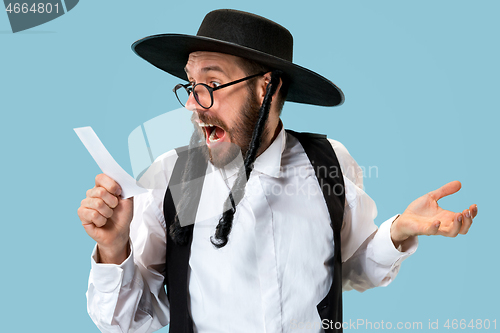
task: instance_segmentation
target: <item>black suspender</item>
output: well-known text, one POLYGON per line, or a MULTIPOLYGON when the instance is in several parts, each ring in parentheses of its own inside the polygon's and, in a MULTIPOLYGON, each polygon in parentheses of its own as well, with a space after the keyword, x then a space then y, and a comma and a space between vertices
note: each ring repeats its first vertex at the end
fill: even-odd
MULTIPOLYGON (((165 196, 163 208, 167 232, 166 260, 165 282, 167 289, 167 294, 170 304, 170 313, 171 319, 169 332, 176 333, 193 333, 193 324, 188 312, 188 269, 193 229, 193 225, 184 226, 183 228, 189 228, 188 241, 185 245, 181 245, 175 244, 169 233, 169 228, 172 225, 176 215, 176 210, 171 192, 171 188, 181 183, 186 166, 189 152, 186 147, 177 149, 178 158, 173 171, 165 196)), ((195 148, 190 152, 196 155, 192 162, 196 164, 193 179, 184 179, 193 185, 191 194, 193 198, 191 198, 194 205, 191 216, 186 217, 194 220, 201 195, 203 181, 203 177, 206 171, 207 162, 204 156, 201 148, 195 148)))
POLYGON ((342 332, 342 272, 341 249, 341 240, 340 233, 343 221, 345 197, 343 178, 338 160, 334 151, 330 143, 324 135, 313 134, 309 133, 299 133, 288 130, 288 132, 298 139, 307 155, 313 167, 324 197, 331 219, 331 223, 334 233, 334 250, 333 267, 330 267, 333 278, 331 287, 327 295, 317 306, 318 311, 323 323, 327 323, 324 327, 329 327, 324 332, 342 332), (336 327, 334 323, 339 323, 336 327), (337 327, 339 329, 331 329, 337 327))
MULTIPOLYGON (((345 196, 343 178, 338 160, 330 143, 323 134, 299 133, 287 130, 288 133, 298 139, 307 155, 313 167, 320 186, 329 212, 334 233, 334 252, 333 265, 330 269, 333 279, 331 287, 325 298, 317 305, 317 309, 324 325, 330 327, 324 332, 342 332, 342 273, 340 232, 343 220, 345 196)), ((188 310, 188 270, 193 226, 191 225, 183 228, 191 228, 189 235, 189 242, 185 245, 178 245, 171 239, 168 231, 175 218, 176 211, 170 188, 174 185, 178 185, 186 168, 188 153, 185 147, 177 150, 178 156, 164 200, 164 213, 167 231, 166 267, 165 280, 170 306, 170 313, 171 321, 169 329, 170 333, 193 333, 193 323, 188 310)), ((202 185, 193 194, 201 196, 202 185)), ((205 171, 206 167, 206 162, 197 169, 205 171)))

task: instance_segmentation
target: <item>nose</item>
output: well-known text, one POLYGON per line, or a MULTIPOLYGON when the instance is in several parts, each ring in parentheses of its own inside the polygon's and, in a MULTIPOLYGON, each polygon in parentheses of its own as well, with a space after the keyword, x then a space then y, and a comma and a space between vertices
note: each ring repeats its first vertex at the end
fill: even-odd
POLYGON ((195 98, 194 97, 193 93, 190 93, 187 100, 185 104, 185 108, 191 111, 196 111, 197 107, 198 109, 198 104, 195 98))

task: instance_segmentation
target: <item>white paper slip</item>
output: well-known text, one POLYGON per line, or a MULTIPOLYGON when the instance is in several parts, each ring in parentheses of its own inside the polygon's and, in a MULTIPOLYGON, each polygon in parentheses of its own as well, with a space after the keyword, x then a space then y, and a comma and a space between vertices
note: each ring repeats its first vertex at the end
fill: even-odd
POLYGON ((121 196, 124 198, 128 198, 143 193, 147 192, 147 190, 137 185, 136 180, 125 171, 114 159, 102 143, 96 134, 90 126, 86 126, 88 127, 74 128, 74 130, 102 171, 102 172, 117 182, 121 187, 122 191, 121 196))

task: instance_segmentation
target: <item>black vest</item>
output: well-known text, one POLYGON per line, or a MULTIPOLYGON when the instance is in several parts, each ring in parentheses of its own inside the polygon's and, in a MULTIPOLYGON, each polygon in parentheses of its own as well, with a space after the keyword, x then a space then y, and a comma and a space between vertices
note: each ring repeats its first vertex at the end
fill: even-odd
MULTIPOLYGON (((328 209, 334 234, 334 255, 333 262, 330 268, 333 279, 331 287, 327 295, 317 306, 318 313, 322 320, 322 326, 326 333, 333 332, 342 332, 342 280, 341 245, 340 232, 343 220, 345 196, 343 179, 339 163, 335 153, 330 143, 324 135, 305 133, 298 133, 287 129, 287 133, 298 139, 309 159, 314 169, 328 209), (336 170, 332 176, 331 170, 336 170)), ((170 186, 182 179, 182 173, 187 162, 187 149, 181 148, 177 150, 178 156, 164 200, 164 213, 167 229, 166 264, 165 281, 170 307, 170 315, 171 319, 169 333, 193 333, 193 323, 188 310, 188 269, 192 236, 192 228, 187 245, 176 245, 170 236, 168 231, 170 226, 173 222, 176 214, 174 202, 170 190, 170 186)), ((199 202, 202 188, 201 185, 195 194, 199 198, 194 202, 199 202)), ((197 168, 204 172, 205 168, 197 168)), ((198 207, 193 207, 195 213, 198 207)), ((199 178, 204 175, 195 175, 199 178)))

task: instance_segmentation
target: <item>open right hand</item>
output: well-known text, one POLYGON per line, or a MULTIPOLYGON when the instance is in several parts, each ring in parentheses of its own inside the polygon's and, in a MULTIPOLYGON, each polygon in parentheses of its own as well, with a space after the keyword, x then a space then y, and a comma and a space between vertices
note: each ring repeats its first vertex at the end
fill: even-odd
POLYGON ((98 243, 99 262, 120 264, 129 256, 129 232, 133 214, 133 198, 124 199, 120 198, 121 190, 120 186, 112 179, 104 174, 98 174, 95 180, 95 187, 87 191, 86 198, 82 200, 81 205, 78 210, 78 214, 88 235, 98 243))

